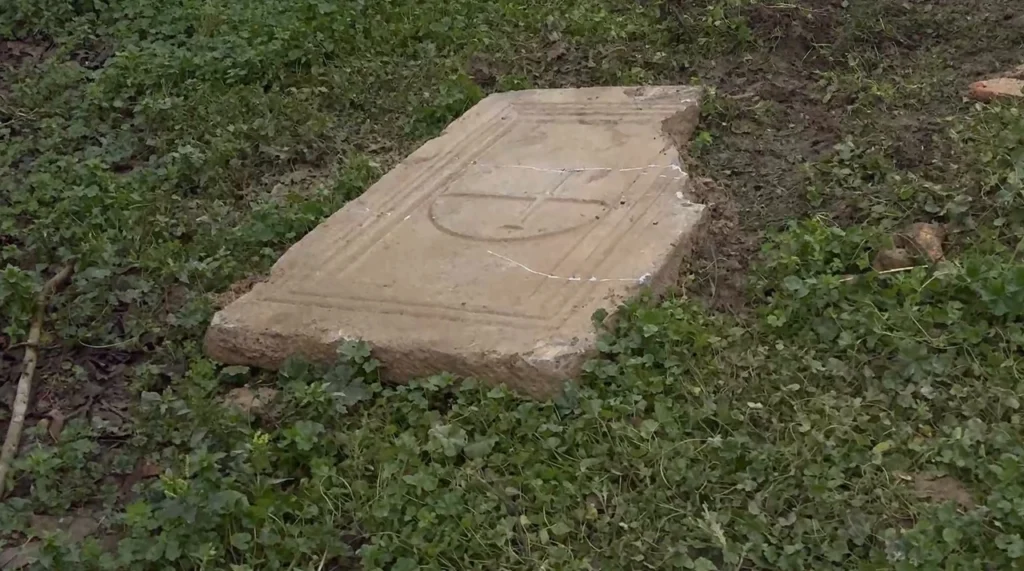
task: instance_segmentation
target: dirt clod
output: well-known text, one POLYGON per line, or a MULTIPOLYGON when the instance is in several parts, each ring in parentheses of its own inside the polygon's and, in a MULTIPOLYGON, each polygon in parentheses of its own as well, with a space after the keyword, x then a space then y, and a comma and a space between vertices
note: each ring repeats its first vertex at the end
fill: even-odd
POLYGON ((691 106, 679 111, 667 118, 662 123, 662 131, 666 136, 680 152, 683 152, 690 144, 694 130, 699 121, 699 108, 695 106, 691 106))
POLYGON ((127 498, 132 497, 132 490, 137 483, 146 479, 159 476, 162 472, 161 466, 147 460, 142 460, 137 463, 135 470, 125 478, 121 485, 120 489, 121 495, 127 498))
POLYGON ((928 259, 932 263, 942 260, 944 256, 943 243, 946 233, 943 225, 931 223, 916 223, 909 226, 906 231, 899 235, 897 242, 899 246, 928 259))
POLYGON ((709 178, 698 177, 694 181, 692 199, 706 205, 708 212, 707 220, 695 246, 694 256, 689 265, 688 271, 694 275, 694 282, 688 289, 704 300, 710 307, 735 313, 742 311, 746 303, 746 272, 751 258, 758 247, 758 236, 751 232, 742 232, 740 226, 740 214, 736 203, 724 188, 709 178))
POLYGON ((224 400, 225 404, 235 407, 245 413, 256 414, 260 413, 264 408, 268 404, 273 400, 277 392, 275 389, 268 387, 260 387, 254 390, 246 385, 229 391, 225 396, 224 400))
POLYGON ((924 474, 915 474, 913 480, 914 492, 918 497, 936 502, 953 501, 964 509, 971 509, 976 505, 965 485, 955 478, 948 476, 936 476, 924 474))
POLYGON ((486 89, 491 89, 496 86, 502 74, 500 67, 493 58, 485 54, 477 53, 470 56, 467 61, 466 70, 467 75, 480 87, 486 89))

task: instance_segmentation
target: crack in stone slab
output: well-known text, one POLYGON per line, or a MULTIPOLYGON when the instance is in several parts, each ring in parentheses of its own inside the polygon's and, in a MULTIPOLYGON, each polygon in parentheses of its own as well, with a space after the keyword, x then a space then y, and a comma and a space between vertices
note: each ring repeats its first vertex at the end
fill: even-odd
POLYGON ((488 250, 487 253, 506 261, 530 273, 547 278, 575 282, 630 282, 644 284, 648 283, 652 277, 650 273, 646 273, 637 278, 600 278, 593 276, 586 278, 576 276, 570 277, 557 276, 549 274, 532 269, 525 265, 512 259, 492 251, 488 250))

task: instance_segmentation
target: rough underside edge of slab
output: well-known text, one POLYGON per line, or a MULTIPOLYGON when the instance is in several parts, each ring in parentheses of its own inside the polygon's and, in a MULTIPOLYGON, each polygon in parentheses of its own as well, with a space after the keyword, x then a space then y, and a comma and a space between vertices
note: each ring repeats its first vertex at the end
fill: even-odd
MULTIPOLYGON (((394 344, 378 341, 372 342, 373 355, 383 363, 382 376, 387 381, 401 383, 443 372, 499 382, 536 398, 545 398, 557 394, 564 382, 578 375, 585 361, 593 355, 593 339, 586 339, 574 346, 541 345, 525 353, 475 352, 446 351, 413 343, 394 344)), ((345 336, 335 340, 308 335, 296 330, 282 332, 241 322, 234 322, 220 313, 208 330, 205 340, 205 350, 210 358, 225 364, 251 365, 267 369, 278 369, 289 357, 298 356, 320 363, 330 363, 335 359, 338 346, 346 340, 345 336)))

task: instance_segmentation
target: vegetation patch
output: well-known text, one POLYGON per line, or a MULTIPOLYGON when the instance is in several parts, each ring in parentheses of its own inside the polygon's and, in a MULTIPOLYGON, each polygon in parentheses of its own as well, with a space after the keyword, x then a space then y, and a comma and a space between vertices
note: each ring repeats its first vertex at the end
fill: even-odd
POLYGON ((1024 24, 1015 6, 994 0, 933 3, 727 0, 441 1, 82 2, 13 0, 0 18, 0 420, 5 421, 41 285, 69 262, 77 268, 71 282, 49 305, 28 429, 0 508, 0 561, 42 569, 928 569, 1014 569, 1024 565, 1021 402, 1024 295, 1024 108, 1012 99, 980 104, 964 100, 968 84, 1021 65, 1024 24), (294 362, 276 374, 204 360, 198 345, 214 307, 251 286, 285 248, 489 92, 532 87, 695 82, 707 87, 702 122, 685 158, 714 217, 707 239, 670 300, 636 300, 602 336, 600 355, 556 402, 533 402, 482 383, 441 375, 398 387, 382 385, 368 347, 346 344, 330 368, 294 362), (915 222, 941 227, 941 257, 912 249, 907 230, 915 222), (908 249, 911 265, 878 272, 879 255, 908 249))

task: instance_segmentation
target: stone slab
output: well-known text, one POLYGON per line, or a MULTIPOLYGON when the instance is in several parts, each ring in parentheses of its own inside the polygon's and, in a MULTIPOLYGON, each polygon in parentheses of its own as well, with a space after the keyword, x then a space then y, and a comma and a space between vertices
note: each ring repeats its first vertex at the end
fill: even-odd
POLYGON ((599 309, 611 310, 646 287, 657 292, 674 283, 705 208, 688 200, 689 178, 680 165, 677 146, 689 139, 699 114, 699 89, 690 87, 619 87, 523 91, 493 95, 486 98, 288 250, 273 267, 270 279, 216 314, 207 332, 206 352, 219 362, 277 368, 291 354, 322 361, 334 360, 337 345, 351 338, 370 342, 387 379, 399 382, 441 371, 508 385, 537 398, 555 395, 595 351, 595 332, 590 316, 599 309))

